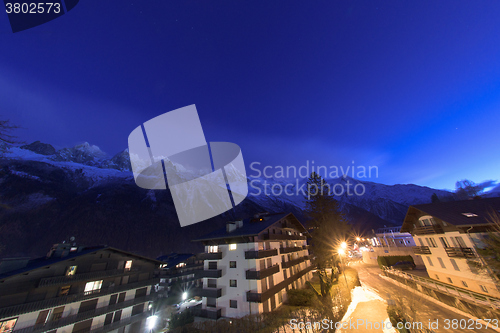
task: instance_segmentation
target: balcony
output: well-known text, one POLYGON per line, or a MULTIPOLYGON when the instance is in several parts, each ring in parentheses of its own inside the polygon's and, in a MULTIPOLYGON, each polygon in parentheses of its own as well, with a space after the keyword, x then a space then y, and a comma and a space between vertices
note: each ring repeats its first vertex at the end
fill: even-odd
POLYGON ((246 251, 245 254, 245 259, 259 259, 273 256, 278 255, 278 250, 276 249, 271 249, 267 250, 262 250, 254 251, 256 250, 246 251))
POLYGON ((218 298, 222 296, 222 289, 220 288, 195 288, 193 292, 193 294, 198 296, 203 297, 218 298))
POLYGON ((210 308, 202 309, 198 307, 196 307, 192 309, 192 311, 193 315, 199 317, 211 319, 216 320, 220 318, 221 318, 221 308, 210 308))
POLYGON ((109 270, 94 272, 87 273, 77 274, 70 276, 62 276, 46 278, 42 278, 39 283, 38 287, 43 287, 57 285, 65 285, 70 284, 77 281, 92 280, 96 280, 111 277, 123 275, 129 272, 134 272, 131 270, 117 269, 115 270, 109 270))
POLYGON ((266 269, 260 270, 247 270, 246 273, 246 279, 249 280, 259 280, 267 277, 279 272, 280 271, 279 264, 270 267, 266 269))
POLYGON ((303 247, 301 246, 298 246, 294 247, 286 247, 280 248, 280 254, 293 253, 293 252, 302 251, 303 249, 303 247))
POLYGON ((310 258, 308 257, 310 256, 305 256, 293 260, 284 262, 282 260, 282 269, 288 268, 301 263, 310 258))
POLYGON ((431 252, 428 246, 414 246, 413 249, 414 253, 417 254, 421 255, 422 254, 426 254, 430 255, 431 253, 431 252))
POLYGON ((220 269, 210 269, 206 270, 203 270, 202 274, 201 272, 201 277, 208 278, 220 278, 222 275, 222 270, 220 269))
POLYGON ((445 249, 447 254, 449 257, 466 258, 475 258, 476 256, 472 248, 471 248, 450 247, 445 249))
POLYGON ((199 255, 200 259, 203 260, 218 260, 222 259, 222 252, 216 252, 212 253, 203 253, 199 255))
POLYGON ((433 225, 429 226, 420 226, 413 229, 413 234, 415 235, 419 235, 438 234, 442 234, 443 232, 443 230, 441 226, 439 225, 433 225))
POLYGON ((40 301, 33 302, 16 305, 0 309, 0 318, 6 317, 17 316, 26 313, 55 307, 65 305, 69 303, 85 300, 114 293, 117 293, 129 290, 152 285, 159 283, 159 279, 155 278, 146 280, 127 284, 118 286, 111 286, 97 290, 95 294, 87 295, 84 293, 72 294, 65 296, 52 298, 40 301))
POLYGON ((146 296, 137 298, 107 306, 96 308, 96 309, 68 316, 61 318, 55 321, 50 321, 42 325, 36 325, 28 327, 14 331, 17 333, 35 333, 44 332, 52 330, 56 330, 58 328, 99 316, 119 310, 136 305, 144 303, 150 301, 154 299, 154 293, 146 296))
POLYGON ((262 234, 263 240, 306 240, 306 236, 295 235, 279 234, 264 234, 263 236, 262 234))

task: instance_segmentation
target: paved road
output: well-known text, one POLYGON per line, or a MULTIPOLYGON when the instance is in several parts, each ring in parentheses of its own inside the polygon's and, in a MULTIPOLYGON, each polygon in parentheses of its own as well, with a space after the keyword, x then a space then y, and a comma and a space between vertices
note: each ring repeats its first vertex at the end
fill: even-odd
MULTIPOLYGON (((470 318, 462 316, 454 312, 440 306, 413 293, 407 291, 403 288, 396 285, 380 277, 381 271, 378 266, 369 265, 360 261, 358 262, 353 262, 349 265, 358 270, 359 277, 362 285, 371 289, 384 299, 392 298, 393 299, 398 295, 402 295, 416 306, 418 320, 422 322, 427 327, 430 319, 432 323, 438 320, 439 329, 433 329, 436 333, 465 332, 471 333, 476 332, 494 333, 496 331, 489 328, 485 329, 484 327, 475 329, 445 328, 445 319, 462 319, 469 320, 470 318)), ((472 321, 467 322, 471 325, 472 321)))

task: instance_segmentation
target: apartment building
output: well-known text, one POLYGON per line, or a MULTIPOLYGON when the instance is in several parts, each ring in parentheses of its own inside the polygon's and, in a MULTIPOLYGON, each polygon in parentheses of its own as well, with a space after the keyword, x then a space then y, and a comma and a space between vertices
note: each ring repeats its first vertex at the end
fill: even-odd
POLYGON ((114 332, 119 333, 128 332, 132 333, 141 332, 149 315, 148 307, 154 296, 151 292, 151 288, 157 281, 153 273, 161 262, 110 247, 87 247, 74 244, 63 243, 54 245, 46 256, 34 259, 25 258, 3 259, 0 263, 0 332, 35 333, 49 332, 53 333, 114 332))
POLYGON ((375 236, 370 239, 372 246, 379 247, 411 247, 416 245, 413 238, 410 233, 406 232, 401 232, 401 227, 383 227, 385 228, 380 228, 374 231, 375 236))
POLYGON ((203 287, 198 293, 202 297, 202 305, 195 311, 198 316, 214 319, 222 317, 229 317, 234 318, 271 311, 280 306, 287 299, 287 290, 295 288, 301 288, 312 276, 312 267, 311 260, 306 239, 308 235, 307 231, 292 213, 270 214, 266 213, 257 215, 250 219, 239 221, 228 222, 225 228, 215 231, 196 240, 201 242, 205 245, 203 280, 203 287))
POLYGON ((488 217, 491 213, 500 211, 500 198, 487 198, 481 199, 434 203, 410 206, 400 232, 408 232, 412 234, 416 244, 414 252, 422 257, 430 278, 462 288, 500 298, 500 293, 497 287, 496 278, 489 274, 490 270, 475 249, 484 247, 483 240, 493 228, 488 217))
POLYGON ((202 287, 203 260, 200 255, 190 254, 182 254, 172 253, 168 255, 159 257, 156 259, 163 262, 158 271, 159 283, 157 287, 158 295, 160 297, 176 297, 175 304, 185 299, 197 296, 195 291, 202 287))

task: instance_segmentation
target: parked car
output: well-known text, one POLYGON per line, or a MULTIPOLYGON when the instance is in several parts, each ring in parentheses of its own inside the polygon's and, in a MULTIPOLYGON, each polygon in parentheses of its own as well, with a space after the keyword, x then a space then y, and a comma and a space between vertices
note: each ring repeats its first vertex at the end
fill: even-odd
POLYGON ((411 270, 415 269, 416 265, 412 262, 408 261, 399 261, 391 266, 391 268, 401 270, 411 270))

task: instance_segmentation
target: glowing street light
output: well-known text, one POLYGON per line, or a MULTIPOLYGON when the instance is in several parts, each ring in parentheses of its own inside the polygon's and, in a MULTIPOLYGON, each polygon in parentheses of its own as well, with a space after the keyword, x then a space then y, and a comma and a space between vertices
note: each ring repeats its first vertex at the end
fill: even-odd
POLYGON ((356 239, 359 243, 360 239, 361 241, 360 237, 356 237, 356 239))
POLYGON ((183 301, 186 300, 188 295, 187 292, 183 292, 182 295, 182 299, 183 301))
POLYGON ((347 247, 347 243, 346 242, 342 242, 341 244, 341 248, 344 249, 348 248, 347 247))
POLYGON ((341 248, 342 249, 338 249, 339 256, 340 254, 341 256, 345 254, 345 250, 341 248))
POLYGON ((153 330, 156 325, 156 324, 158 317, 159 316, 154 315, 153 316, 149 316, 146 321, 146 323, 148 330, 153 330))

